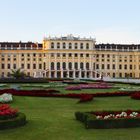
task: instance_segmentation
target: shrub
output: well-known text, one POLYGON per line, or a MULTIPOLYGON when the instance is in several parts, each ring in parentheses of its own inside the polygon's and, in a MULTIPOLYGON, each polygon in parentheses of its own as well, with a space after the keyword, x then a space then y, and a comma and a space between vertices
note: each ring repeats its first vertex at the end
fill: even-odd
POLYGON ((133 99, 140 100, 140 92, 135 92, 135 93, 131 95, 132 100, 133 99))
POLYGON ((73 98, 77 98, 81 100, 78 102, 84 102, 91 101, 93 99, 93 95, 87 94, 74 94, 76 93, 70 94, 56 94, 57 92, 57 90, 23 90, 7 89, 3 89, 5 90, 0 90, 0 94, 4 93, 2 92, 7 92, 13 94, 11 95, 22 96, 26 96, 41 97, 58 97, 73 98))
POLYGON ((140 111, 133 111, 134 113, 138 112, 138 116, 134 116, 136 115, 130 117, 130 114, 129 113, 132 113, 132 111, 128 110, 127 111, 129 115, 128 115, 129 117, 125 117, 119 118, 113 118, 103 119, 101 118, 99 119, 98 120, 96 115, 100 113, 101 114, 105 114, 103 115, 110 113, 117 113, 122 111, 106 111, 100 112, 102 111, 98 112, 76 112, 75 115, 76 119, 84 123, 84 124, 87 129, 90 128, 104 129, 109 128, 125 128, 136 127, 140 127, 140 117, 139 115, 140 111))
POLYGON ((6 120, 0 120, 0 127, 1 131, 3 129, 8 129, 17 127, 22 126, 26 124, 26 116, 22 113, 18 113, 16 117, 6 120))

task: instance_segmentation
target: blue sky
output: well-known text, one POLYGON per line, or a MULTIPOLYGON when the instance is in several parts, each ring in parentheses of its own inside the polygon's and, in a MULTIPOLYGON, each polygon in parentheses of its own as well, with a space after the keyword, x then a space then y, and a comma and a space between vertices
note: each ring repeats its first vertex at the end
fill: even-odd
POLYGON ((76 36, 87 37, 91 36, 96 39, 97 43, 124 43, 124 44, 128 43, 132 44, 133 43, 140 43, 140 0, 68 0, 70 1, 64 0, 0 0, 0 41, 28 41, 41 42, 44 36, 59 36, 63 35, 72 34, 76 36))

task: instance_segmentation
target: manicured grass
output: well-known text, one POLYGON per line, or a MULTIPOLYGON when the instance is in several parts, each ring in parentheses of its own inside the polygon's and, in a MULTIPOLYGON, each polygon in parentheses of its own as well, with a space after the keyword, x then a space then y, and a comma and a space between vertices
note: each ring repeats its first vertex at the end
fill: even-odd
POLYGON ((10 105, 15 108, 19 108, 20 111, 26 114, 28 122, 24 127, 19 128, 0 131, 0 140, 26 140, 24 139, 31 140, 125 140, 123 139, 130 140, 138 140, 140 139, 140 135, 139 134, 140 128, 118 129, 95 129, 89 130, 85 129, 83 124, 75 120, 75 119, 74 115, 75 111, 86 111, 101 110, 105 110, 112 109, 110 110, 131 109, 140 109, 140 102, 136 100, 133 100, 128 97, 114 97, 96 98, 92 101, 87 103, 78 104, 77 99, 53 98, 28 97, 14 97, 14 102, 10 105))

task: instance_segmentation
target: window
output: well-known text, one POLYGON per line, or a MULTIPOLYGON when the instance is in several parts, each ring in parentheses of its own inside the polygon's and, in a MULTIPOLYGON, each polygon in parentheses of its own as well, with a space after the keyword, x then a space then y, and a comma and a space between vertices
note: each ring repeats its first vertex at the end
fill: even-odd
POLYGON ((102 64, 102 69, 104 69, 104 64, 102 64))
POLYGON ((51 53, 51 57, 54 57, 54 55, 55 54, 51 53))
POLYGON ((78 57, 78 54, 75 54, 75 57, 78 57))
POLYGON ((30 57, 30 54, 27 54, 27 57, 30 57))
POLYGON ((42 64, 39 64, 39 69, 42 69, 42 64))
POLYGON ((36 61, 36 58, 34 58, 33 61, 36 61))
POLYGON ((89 49, 89 43, 86 43, 86 49, 89 49))
POLYGON ((76 61, 74 64, 74 68, 77 69, 78 69, 78 63, 76 61))
POLYGON ((80 57, 83 57, 83 54, 80 54, 80 57))
POLYGON ((10 69, 10 64, 9 65, 8 63, 7 68, 10 69))
POLYGON ((132 69, 132 65, 130 65, 130 69, 132 69))
POLYGON ((33 69, 36 69, 36 64, 33 64, 33 69))
POLYGON ((60 43, 58 41, 57 45, 57 49, 61 48, 60 47, 60 43))
POLYGON ((57 62, 57 70, 60 70, 60 62, 57 62))
POLYGON ((80 44, 80 49, 83 49, 83 43, 80 44))
POLYGON ((51 47, 53 50, 54 46, 54 42, 51 43, 51 47))
POLYGON ((108 59, 110 56, 108 53, 107 55, 108 59))
POLYGON ((36 57, 36 55, 37 54, 33 53, 33 57, 36 57))
POLYGON ((89 70, 89 63, 86 63, 86 69, 89 70))
POLYGON ((70 61, 68 64, 69 69, 71 70, 72 68, 72 63, 70 61))
POLYGON ((64 61, 62 64, 63 69, 65 70, 66 68, 66 63, 64 61))
POLYGON ((75 49, 79 48, 78 47, 78 44, 76 42, 75 44, 75 49))
POLYGON ((13 64, 13 69, 16 69, 16 64, 13 64))
POLYGON ((46 70, 46 63, 44 61, 43 66, 44 70, 46 70))
POLYGON ((63 49, 67 48, 66 47, 66 43, 63 43, 63 49))
POLYGON ((51 70, 54 70, 54 62, 51 62, 51 70))
POLYGON ((82 69, 84 69, 84 65, 82 61, 80 64, 80 69, 84 70, 82 69))
POLYGON ((89 57, 89 54, 86 54, 86 57, 89 57))
POLYGON ((99 69, 99 64, 96 64, 96 69, 99 69))
POLYGON ((113 78, 115 78, 115 73, 113 73, 113 78))
POLYGON ((102 54, 102 57, 104 57, 104 54, 102 54))
POLYGON ((72 55, 73 54, 69 53, 69 57, 72 57, 72 55))
POLYGON ((14 58, 13 61, 16 61, 16 58, 14 58))
POLYGON ((60 57, 60 55, 61 54, 57 53, 57 57, 60 57))
POLYGON ((27 64, 27 69, 30 69, 30 64, 27 64))
POLYGON ((69 43, 69 49, 72 49, 72 43, 69 43))
POLYGON ((63 53, 63 57, 66 57, 66 55, 67 54, 63 53))
POLYGON ((125 73, 125 77, 126 79, 129 75, 130 74, 125 73))
MULTIPOLYGON (((24 57, 24 54, 21 54, 22 57, 24 57)), ((16 57, 15 54, 14 57, 16 57)))
POLYGON ((124 69, 127 69, 127 65, 124 65, 124 69))
POLYGON ((96 58, 99 58, 99 54, 98 55, 97 53, 96 58))
POLYGON ((112 69, 115 69, 115 64, 113 64, 112 67, 112 69))
POLYGON ((119 69, 122 69, 122 65, 119 65, 119 69))
POLYGON ((110 69, 110 64, 107 64, 107 69, 110 69))

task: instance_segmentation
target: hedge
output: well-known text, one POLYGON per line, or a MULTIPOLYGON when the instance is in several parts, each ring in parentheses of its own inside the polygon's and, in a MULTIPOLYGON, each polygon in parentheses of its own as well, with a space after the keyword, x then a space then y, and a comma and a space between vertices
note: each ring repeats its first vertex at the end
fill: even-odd
POLYGON ((80 104, 82 102, 87 102, 93 100, 93 95, 91 94, 76 94, 74 93, 70 94, 72 93, 66 94, 56 94, 60 92, 56 90, 23 90, 7 89, 2 89, 1 91, 0 89, 0 94, 7 93, 9 93, 16 96, 25 96, 40 97, 59 97, 63 98, 61 97, 66 98, 76 98, 81 100, 79 100, 80 104))
POLYGON ((22 126, 26 124, 26 116, 22 113, 17 113, 19 114, 15 117, 7 120, 0 120, 0 130, 14 128, 22 126))
POLYGON ((96 116, 92 114, 90 113, 92 112, 76 112, 75 115, 76 119, 82 122, 83 123, 84 123, 86 129, 92 129, 90 128, 100 129, 104 129, 119 128, 127 128, 136 127, 140 127, 140 118, 127 118, 111 119, 96 119, 96 116))

